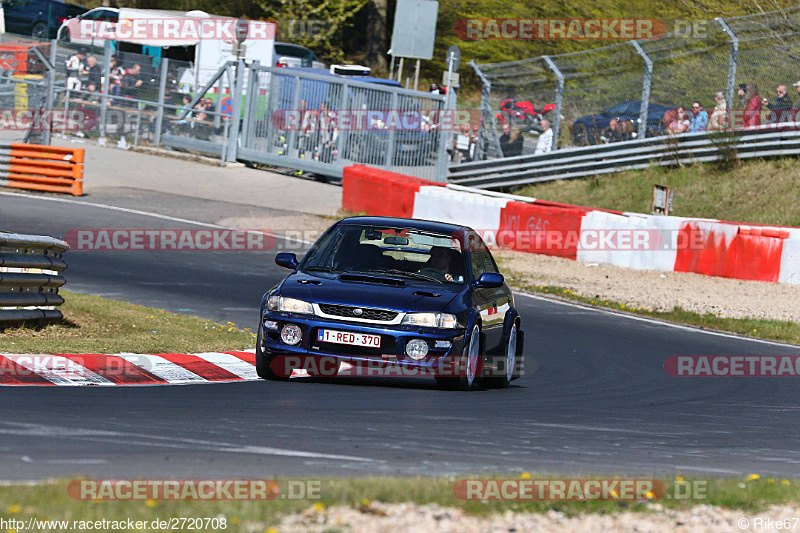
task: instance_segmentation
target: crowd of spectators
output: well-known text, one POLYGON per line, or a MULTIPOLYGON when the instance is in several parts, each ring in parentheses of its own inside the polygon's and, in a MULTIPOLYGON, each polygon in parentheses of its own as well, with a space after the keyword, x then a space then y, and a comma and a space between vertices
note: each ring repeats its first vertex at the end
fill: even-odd
MULTIPOLYGON (((93 93, 101 93, 103 83, 103 70, 96 57, 87 53, 82 47, 66 60, 67 80, 67 88, 74 91, 83 91, 93 93)), ((143 83, 141 75, 141 65, 134 63, 128 69, 124 68, 117 56, 111 56, 109 70, 109 84, 108 93, 116 99, 131 98, 139 98, 143 83)))
POLYGON ((794 103, 785 84, 779 84, 775 90, 775 97, 771 102, 768 97, 759 95, 759 87, 755 83, 741 84, 737 87, 738 104, 737 109, 732 112, 728 109, 723 91, 715 92, 714 99, 716 104, 710 115, 698 101, 693 102, 690 115, 682 106, 666 112, 663 119, 664 126, 669 133, 674 134, 689 132, 717 131, 732 128, 738 129, 758 127, 767 124, 777 124, 795 121, 800 107, 800 80, 793 84, 798 94, 798 100, 794 103))

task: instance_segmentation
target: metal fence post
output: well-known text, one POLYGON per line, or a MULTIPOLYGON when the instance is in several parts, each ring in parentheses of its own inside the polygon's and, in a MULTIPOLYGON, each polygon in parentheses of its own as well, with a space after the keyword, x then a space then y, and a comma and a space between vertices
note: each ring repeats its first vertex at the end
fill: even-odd
MULTIPOLYGON (((258 83, 258 72, 260 65, 260 61, 255 61, 248 67, 247 84, 247 92, 245 96, 244 111, 242 123, 241 144, 244 147, 249 147, 252 133, 252 125, 254 122, 253 117, 255 113, 255 105, 259 96, 258 83)), ((221 98, 217 99, 221 102, 221 98)))
MULTIPOLYGON (((46 105, 47 113, 52 113, 55 99, 55 69, 57 50, 57 40, 51 40, 49 60, 50 63, 48 71, 48 85, 46 97, 46 105)), ((43 144, 49 145, 51 141, 51 134, 52 124, 51 127, 44 130, 43 135, 43 144)))
POLYGON ((162 132, 164 112, 164 102, 166 91, 166 84, 169 59, 167 58, 161 58, 161 64, 159 86, 157 112, 155 126, 154 143, 155 147, 160 145, 162 132))
MULTIPOLYGON (((386 148, 385 165, 386 169, 391 169, 394 165, 394 158, 396 151, 396 127, 391 127, 388 132, 389 134, 386 148)), ((399 99, 398 92, 392 92, 390 110, 399 110, 399 99)))
POLYGON ((436 181, 443 182, 447 182, 448 164, 448 154, 447 150, 451 142, 453 132, 448 130, 440 126, 447 124, 454 124, 452 108, 453 104, 453 100, 445 96, 440 109, 439 123, 440 127, 438 131, 439 139, 439 143, 437 155, 436 176, 436 181), (446 116, 447 120, 443 120, 446 116))
POLYGON ((238 144, 241 120, 242 104, 242 98, 244 90, 244 80, 246 73, 246 65, 244 61, 240 59, 236 69, 235 86, 232 96, 232 108, 230 136, 228 142, 227 161, 231 162, 235 162, 237 157, 238 144))
POLYGON ((731 40, 731 47, 727 85, 727 92, 726 96, 728 112, 731 113, 733 110, 733 102, 736 80, 736 73, 738 58, 739 39, 723 18, 719 17, 714 19, 721 25, 723 31, 728 35, 731 40))
POLYGON ((646 136, 650 92, 652 83, 653 61, 641 46, 638 41, 634 40, 630 42, 645 62, 645 71, 643 80, 640 113, 637 137, 643 140, 646 136))
POLYGON ((104 44, 103 67, 103 71, 104 77, 101 90, 101 102, 99 122, 100 134, 101 138, 106 138, 106 122, 107 108, 108 104, 107 99, 110 72, 111 41, 107 38, 104 44))
MULTIPOLYGON (((483 119, 483 123, 479 131, 488 142, 488 136, 486 133, 487 117, 490 125, 491 137, 491 141, 498 157, 502 157, 502 151, 497 133, 497 127, 496 118, 491 108, 491 83, 481 70, 476 62, 472 59, 469 63, 482 83, 480 108, 483 119)), ((485 158, 484 143, 480 142, 476 148, 475 160, 480 160, 485 158)))
POLYGON ((556 92, 554 125, 552 125, 553 135, 552 150, 556 150, 558 148, 558 144, 560 131, 563 97, 565 80, 563 75, 556 65, 549 56, 542 56, 542 58, 557 78, 557 88, 556 92))

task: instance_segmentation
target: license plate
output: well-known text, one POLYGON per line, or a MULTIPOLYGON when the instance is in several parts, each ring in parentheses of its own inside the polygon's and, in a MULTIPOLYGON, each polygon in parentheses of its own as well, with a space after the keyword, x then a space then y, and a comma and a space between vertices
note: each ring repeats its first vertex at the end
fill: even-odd
POLYGON ((380 348, 381 340, 380 335, 374 335, 358 333, 345 332, 326 329, 320 329, 318 332, 318 341, 322 342, 333 343, 357 346, 380 348))

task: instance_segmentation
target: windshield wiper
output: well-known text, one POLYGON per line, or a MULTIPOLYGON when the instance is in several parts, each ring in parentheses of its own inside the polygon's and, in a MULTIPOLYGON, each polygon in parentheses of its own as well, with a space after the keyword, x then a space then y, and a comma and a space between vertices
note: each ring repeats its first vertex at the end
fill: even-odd
POLYGON ((331 266, 309 266, 311 267, 307 267, 303 270, 310 271, 321 271, 333 273, 343 272, 339 270, 338 270, 331 266))
POLYGON ((444 282, 435 278, 416 272, 408 272, 397 269, 380 270, 378 269, 372 269, 359 272, 367 272, 385 274, 395 275, 402 276, 436 282, 440 284, 444 282))

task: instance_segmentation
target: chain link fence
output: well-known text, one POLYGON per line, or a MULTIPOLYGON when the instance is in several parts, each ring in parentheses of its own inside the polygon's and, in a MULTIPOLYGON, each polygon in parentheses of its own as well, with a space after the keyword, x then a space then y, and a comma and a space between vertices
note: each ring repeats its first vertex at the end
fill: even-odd
POLYGON ((664 135, 675 122, 678 107, 682 107, 690 121, 693 102, 699 102, 709 115, 720 114, 713 125, 737 128, 794 120, 794 114, 780 113, 793 107, 800 95, 792 84, 800 80, 800 10, 800 6, 765 14, 676 25, 684 28, 653 40, 624 42, 585 51, 492 64, 471 64, 484 84, 482 95, 483 133, 487 139, 485 156, 491 158, 515 155, 511 141, 523 137, 522 154, 534 154, 541 129, 530 115, 548 118, 557 137, 551 148, 591 145, 664 135), (788 94, 779 101, 778 85, 784 86, 788 94))

